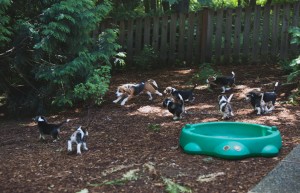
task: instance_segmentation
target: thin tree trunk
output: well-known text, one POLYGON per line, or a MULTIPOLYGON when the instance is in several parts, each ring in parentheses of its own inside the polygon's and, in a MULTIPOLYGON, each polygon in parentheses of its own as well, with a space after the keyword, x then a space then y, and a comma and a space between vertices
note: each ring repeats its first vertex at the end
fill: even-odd
POLYGON ((142 1, 144 2, 145 13, 149 13, 150 11, 150 2, 149 1, 151 0, 146 0, 142 1))

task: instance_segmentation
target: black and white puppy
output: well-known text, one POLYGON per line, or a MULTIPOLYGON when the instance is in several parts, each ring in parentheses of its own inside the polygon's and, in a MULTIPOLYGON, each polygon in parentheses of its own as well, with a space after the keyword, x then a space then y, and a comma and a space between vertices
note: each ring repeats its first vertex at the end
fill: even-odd
POLYGON ((231 104, 230 103, 231 100, 233 96, 233 94, 231 94, 228 99, 226 95, 222 95, 218 96, 219 105, 219 109, 223 116, 222 115, 222 119, 227 119, 234 116, 231 104))
POLYGON ((88 150, 86 142, 88 134, 88 131, 87 131, 80 126, 77 130, 73 133, 68 141, 68 148, 67 148, 70 153, 72 150, 72 145, 74 142, 77 146, 77 154, 81 154, 81 147, 83 147, 83 150, 88 150))
POLYGON ((65 123, 69 122, 69 119, 66 120, 58 124, 52 124, 48 123, 45 117, 43 116, 38 116, 34 118, 34 122, 35 120, 38 124, 38 128, 39 128, 40 135, 39 139, 41 140, 41 139, 45 140, 45 135, 51 135, 55 142, 59 137, 60 127, 65 123))
POLYGON ((195 84, 193 88, 189 90, 178 90, 173 87, 170 86, 165 89, 164 92, 167 95, 172 95, 173 97, 177 97, 179 93, 181 95, 184 101, 186 101, 193 102, 195 98, 193 91, 194 91, 194 90, 197 86, 197 84, 195 84))
POLYGON ((173 114, 173 120, 178 120, 182 118, 181 116, 184 111, 185 113, 184 101, 181 95, 179 93, 178 96, 179 100, 175 100, 172 98, 166 98, 163 102, 163 107, 168 108, 169 112, 173 114))
POLYGON ((257 113, 258 115, 268 113, 275 109, 275 104, 277 96, 278 82, 276 82, 274 87, 273 91, 269 92, 263 92, 263 93, 257 90, 253 90, 247 93, 246 96, 246 101, 250 102, 250 103, 253 107, 256 112, 257 110, 257 113))
POLYGON ((217 77, 213 76, 209 77, 208 78, 206 81, 209 85, 210 86, 221 86, 222 90, 222 93, 225 93, 226 90, 230 90, 231 88, 229 87, 232 87, 235 83, 235 74, 232 70, 232 76, 221 76, 217 77))

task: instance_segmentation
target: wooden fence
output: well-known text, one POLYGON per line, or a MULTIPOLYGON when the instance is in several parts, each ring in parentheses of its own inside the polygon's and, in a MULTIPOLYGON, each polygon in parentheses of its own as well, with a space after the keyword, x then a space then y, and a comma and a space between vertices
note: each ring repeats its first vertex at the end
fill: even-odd
MULTIPOLYGON (((125 20, 110 22, 118 25, 120 30, 119 38, 119 42, 127 53, 127 62, 132 63, 134 56, 138 55, 145 45, 149 45, 153 47, 159 55, 160 64, 171 64, 177 61, 185 61, 189 64, 198 64, 206 62, 219 64, 234 63, 256 63, 275 62, 279 59, 284 60, 299 54, 299 47, 290 44, 290 35, 288 32, 289 27, 294 26, 300 26, 299 16, 300 8, 300 2, 291 4, 275 5, 262 7, 258 6, 246 8, 228 9, 215 10, 207 9, 194 13, 184 14, 176 14, 153 17, 147 17, 130 20, 125 20)), ((103 23, 100 30, 104 28, 108 27, 108 23, 103 23)))

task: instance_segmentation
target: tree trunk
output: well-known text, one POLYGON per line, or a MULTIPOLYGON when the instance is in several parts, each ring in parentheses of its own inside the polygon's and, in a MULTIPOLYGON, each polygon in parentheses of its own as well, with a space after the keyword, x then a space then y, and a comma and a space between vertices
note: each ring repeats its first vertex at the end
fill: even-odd
POLYGON ((172 10, 178 13, 188 13, 189 10, 189 6, 190 0, 181 0, 177 3, 172 5, 172 10))
POLYGON ((266 5, 271 5, 272 1, 273 0, 267 0, 266 5))
POLYGON ((256 4, 256 0, 249 0, 249 5, 251 6, 255 6, 256 4))
POLYGON ((142 1, 144 2, 145 13, 149 13, 150 11, 150 2, 149 1, 151 0, 146 0, 142 1))
POLYGON ((151 11, 154 11, 154 13, 157 9, 157 0, 150 0, 151 2, 150 3, 151 11))
POLYGON ((160 2, 162 3, 162 7, 164 12, 166 12, 170 10, 170 7, 169 2, 165 1, 160 2))

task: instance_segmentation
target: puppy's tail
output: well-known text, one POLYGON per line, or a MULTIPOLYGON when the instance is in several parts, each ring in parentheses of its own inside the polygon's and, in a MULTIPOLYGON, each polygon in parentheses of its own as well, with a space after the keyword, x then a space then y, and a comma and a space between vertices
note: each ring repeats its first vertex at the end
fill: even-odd
POLYGON ((148 82, 154 86, 155 87, 157 87, 155 89, 159 88, 158 87, 158 86, 155 80, 151 79, 150 79, 146 82, 148 82))
POLYGON ((60 127, 64 124, 69 122, 71 120, 69 119, 66 120, 58 124, 57 123, 57 127, 60 127))
POLYGON ((183 99, 181 95, 182 94, 178 94, 179 102, 180 103, 182 108, 182 112, 185 112, 184 100, 183 99))
POLYGON ((233 96, 233 94, 231 94, 227 100, 227 103, 231 103, 230 102, 233 96))
POLYGON ((264 96, 264 93, 261 93, 260 97, 261 95, 261 104, 265 101, 263 100, 264 96))
POLYGON ((273 92, 276 93, 277 93, 279 84, 280 83, 276 82, 274 88, 273 92))
POLYGON ((232 78, 235 78, 235 74, 232 70, 232 78))
POLYGON ((199 84, 195 84, 193 88, 192 87, 191 91, 195 91, 194 90, 198 85, 199 84))

